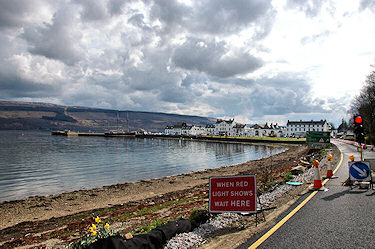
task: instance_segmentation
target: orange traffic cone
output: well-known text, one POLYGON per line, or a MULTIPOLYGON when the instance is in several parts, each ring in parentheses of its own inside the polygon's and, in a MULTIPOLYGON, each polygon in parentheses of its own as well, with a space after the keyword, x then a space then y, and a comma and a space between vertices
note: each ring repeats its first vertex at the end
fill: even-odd
POLYGON ((328 162, 327 171, 327 176, 325 177, 330 178, 334 177, 333 176, 333 173, 331 165, 332 155, 329 154, 327 157, 328 162))
POLYGON ((312 191, 319 190, 325 190, 325 189, 322 184, 322 181, 319 169, 319 162, 316 160, 313 161, 314 169, 314 177, 313 184, 310 188, 310 190, 314 190, 312 191))

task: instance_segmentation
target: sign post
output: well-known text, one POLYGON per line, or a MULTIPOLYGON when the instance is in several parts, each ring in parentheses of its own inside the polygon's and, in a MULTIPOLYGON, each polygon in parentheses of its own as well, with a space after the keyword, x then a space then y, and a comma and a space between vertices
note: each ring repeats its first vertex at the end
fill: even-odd
POLYGON ((353 162, 349 162, 349 172, 350 180, 353 181, 360 181, 358 182, 367 181, 371 181, 371 170, 369 162, 363 161, 351 161, 353 162))
POLYGON ((314 131, 308 131, 306 135, 306 141, 310 146, 315 147, 320 147, 324 148, 326 143, 327 144, 330 143, 330 132, 314 131))
POLYGON ((242 212, 251 213, 257 213, 256 181, 256 175, 245 175, 243 176, 212 177, 210 177, 209 182, 209 211, 215 213, 227 212, 244 213, 242 212))

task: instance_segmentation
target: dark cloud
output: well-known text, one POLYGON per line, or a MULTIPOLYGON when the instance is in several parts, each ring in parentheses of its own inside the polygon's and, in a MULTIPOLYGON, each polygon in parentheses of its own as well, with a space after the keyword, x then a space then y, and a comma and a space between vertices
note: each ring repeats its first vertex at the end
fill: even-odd
POLYGON ((254 81, 249 81, 247 87, 243 82, 237 83, 233 78, 232 83, 226 89, 218 85, 214 87, 215 89, 214 93, 205 98, 203 102, 210 103, 211 105, 221 109, 220 115, 224 116, 230 114, 234 115, 241 114, 253 118, 263 119, 265 116, 276 115, 288 115, 292 113, 297 113, 301 114, 308 113, 326 113, 331 111, 322 106, 322 99, 313 99, 309 83, 306 79, 306 76, 294 73, 285 73, 283 74, 278 74, 270 78, 264 78, 254 81))
POLYGON ((6 0, 0 0, 0 28, 10 28, 21 27, 27 20, 27 18, 31 11, 38 5, 39 5, 39 1, 19 0, 14 0, 10 1, 6 0))
POLYGON ((306 79, 306 76, 294 73, 283 73, 270 78, 264 78, 257 81, 257 86, 251 97, 251 102, 256 115, 282 115, 290 113, 326 112, 322 106, 321 100, 312 99, 311 87, 309 83, 306 79))
POLYGON ((24 30, 23 37, 29 44, 29 52, 38 55, 44 56, 50 59, 58 60, 68 65, 73 65, 81 59, 82 55, 79 50, 81 36, 80 32, 75 30, 76 24, 76 14, 74 6, 65 6, 55 13, 52 24, 45 24, 42 26, 34 27, 30 27, 24 30))
POLYGON ((253 56, 245 51, 230 53, 224 42, 206 41, 193 38, 189 38, 187 41, 175 50, 172 56, 172 60, 176 66, 184 69, 197 71, 207 73, 214 76, 221 77, 227 77, 252 72, 261 67, 263 63, 261 60, 253 56))
POLYGON ((100 1, 82 0, 77 0, 75 1, 78 5, 79 4, 82 6, 82 10, 81 15, 83 20, 86 21, 91 21, 102 20, 108 17, 107 10, 106 6, 104 1, 100 1))
POLYGON ((172 88, 167 88, 162 91, 159 96, 160 100, 167 102, 174 103, 183 103, 190 102, 193 98, 192 93, 189 89, 182 87, 177 87, 179 86, 172 88))
POLYGON ((33 98, 54 97, 60 95, 61 91, 61 86, 59 85, 45 84, 28 80, 20 77, 10 70, 9 72, 0 72, 0 98, 5 99, 12 99, 26 97, 33 98))
POLYGON ((164 32, 169 33, 178 29, 186 30, 191 33, 226 34, 231 34, 239 31, 245 28, 254 27, 260 34, 268 33, 272 26, 273 20, 276 13, 273 8, 270 1, 249 1, 245 0, 233 1, 220 0, 198 1, 194 1, 194 6, 190 6, 174 1, 163 0, 161 1, 156 1, 152 8, 152 18, 160 20, 164 25, 164 32))
POLYGON ((128 22, 140 28, 143 28, 145 25, 144 19, 144 15, 142 13, 138 13, 132 16, 132 17, 128 19, 128 22))
POLYGON ((375 13, 375 2, 372 0, 361 0, 359 8, 359 10, 364 11, 362 10, 368 9, 373 12, 375 13))
MULTIPOLYGON (((111 16, 116 15, 117 15, 121 14, 122 10, 122 9, 126 3, 125 1, 121 0, 110 0, 108 1, 108 5, 107 7, 109 12, 111 16)), ((128 0, 127 2, 129 2, 128 0)))
POLYGON ((259 25, 258 21, 270 18, 272 18, 273 13, 272 8, 271 1, 253 1, 243 0, 237 1, 215 0, 211 0, 209 1, 199 1, 195 9, 197 11, 195 17, 192 21, 192 29, 214 34, 219 33, 231 33, 236 32, 251 25, 259 25))

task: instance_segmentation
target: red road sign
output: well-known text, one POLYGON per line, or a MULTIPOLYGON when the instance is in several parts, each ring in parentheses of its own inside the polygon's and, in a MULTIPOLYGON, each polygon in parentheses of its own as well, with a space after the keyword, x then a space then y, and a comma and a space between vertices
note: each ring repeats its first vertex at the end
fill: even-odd
POLYGON ((214 177, 210 177, 209 182, 209 212, 243 212, 256 213, 256 175, 245 175, 243 176, 214 177))

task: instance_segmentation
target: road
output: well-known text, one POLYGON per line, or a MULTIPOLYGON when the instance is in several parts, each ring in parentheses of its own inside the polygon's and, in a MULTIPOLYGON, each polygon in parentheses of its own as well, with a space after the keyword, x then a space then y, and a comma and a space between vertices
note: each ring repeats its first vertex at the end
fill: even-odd
MULTIPOLYGON (((284 224, 262 243, 257 247, 255 246, 255 242, 259 243, 260 239, 270 228, 260 234, 254 236, 238 248, 326 248, 375 248, 375 194, 374 190, 364 190, 357 187, 352 189, 341 184, 348 178, 349 173, 348 166, 349 156, 353 153, 356 161, 360 159, 360 155, 354 146, 335 141, 334 142, 343 154, 343 159, 341 166, 335 174, 338 178, 329 180, 326 184, 327 191, 310 192, 301 197, 299 201, 278 219, 280 220, 301 203, 313 193, 318 192, 284 224)), ((375 160, 375 152, 367 151, 364 153, 365 159, 371 158, 375 160)))

